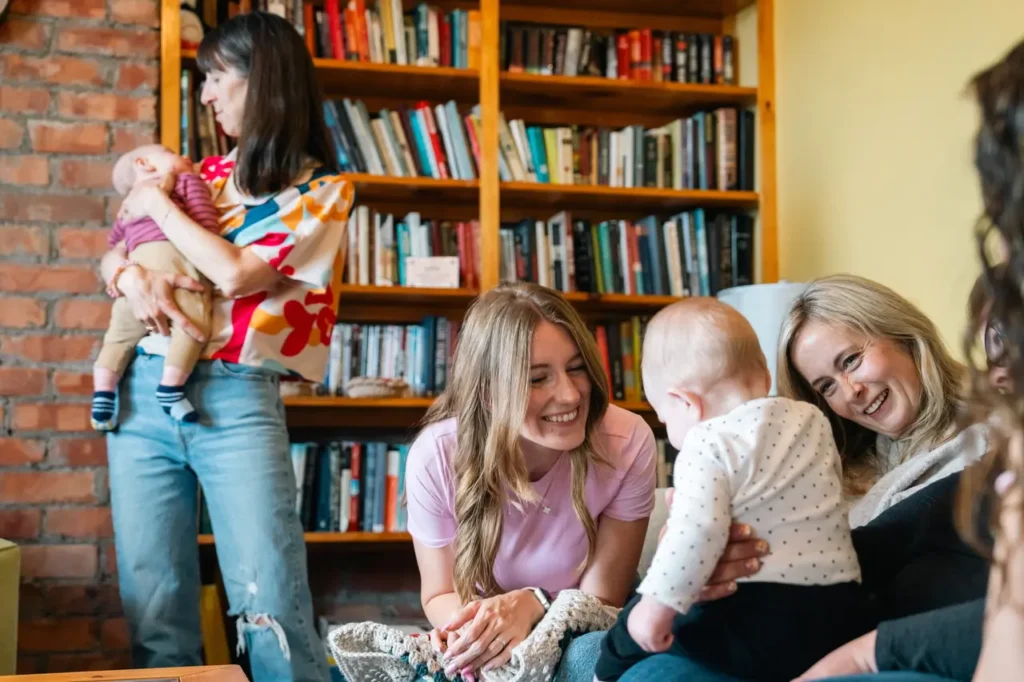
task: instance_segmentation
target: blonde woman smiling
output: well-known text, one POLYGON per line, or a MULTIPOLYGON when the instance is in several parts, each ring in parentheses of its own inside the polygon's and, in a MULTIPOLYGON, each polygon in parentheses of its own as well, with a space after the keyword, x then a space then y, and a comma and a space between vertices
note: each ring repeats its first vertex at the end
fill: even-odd
MULTIPOLYGON (((607 383, 593 338, 575 310, 556 292, 533 284, 502 285, 482 295, 471 308, 462 327, 448 387, 427 415, 428 423, 410 450, 407 472, 408 520, 421 576, 421 599, 426 615, 436 629, 431 636, 437 646, 446 650, 447 674, 468 673, 502 665, 543 616, 550 599, 561 589, 578 588, 620 608, 631 591, 654 499, 656 450, 652 430, 639 416, 609 404, 607 383)), ((559 680, 591 680, 601 635, 591 635, 587 653, 568 651, 559 671, 559 680)))

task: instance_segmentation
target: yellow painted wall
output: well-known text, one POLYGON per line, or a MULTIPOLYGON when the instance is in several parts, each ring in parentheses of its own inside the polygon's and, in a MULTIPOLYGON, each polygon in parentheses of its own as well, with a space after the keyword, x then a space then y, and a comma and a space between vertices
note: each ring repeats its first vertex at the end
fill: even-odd
POLYGON ((947 341, 958 353, 968 292, 978 271, 971 230, 980 211, 980 197, 971 163, 971 143, 977 116, 964 86, 974 73, 996 60, 1024 36, 1024 0, 775 0, 780 277, 800 281, 837 272, 850 272, 879 280, 916 302, 939 326, 947 341))

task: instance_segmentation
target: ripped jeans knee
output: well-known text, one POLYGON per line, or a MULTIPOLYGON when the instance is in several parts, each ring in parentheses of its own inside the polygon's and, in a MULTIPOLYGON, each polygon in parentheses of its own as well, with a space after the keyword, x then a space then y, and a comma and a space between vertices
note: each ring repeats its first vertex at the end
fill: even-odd
POLYGON ((285 661, 291 661, 290 647, 285 632, 280 623, 267 613, 251 613, 245 612, 236 617, 237 638, 236 655, 242 655, 246 649, 246 635, 255 634, 261 631, 268 630, 276 636, 285 661))

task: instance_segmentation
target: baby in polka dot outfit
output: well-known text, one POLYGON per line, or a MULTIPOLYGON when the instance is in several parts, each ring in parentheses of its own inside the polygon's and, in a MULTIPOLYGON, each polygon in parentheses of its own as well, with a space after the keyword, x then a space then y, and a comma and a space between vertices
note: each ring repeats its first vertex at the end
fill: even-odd
POLYGON ((665 652, 686 657, 704 666, 746 680, 791 680, 833 649, 873 628, 874 619, 860 584, 860 569, 852 542, 841 491, 841 465, 828 420, 815 405, 769 396, 770 374, 753 328, 737 311, 713 298, 692 298, 666 307, 649 322, 644 342, 642 368, 645 391, 679 453, 674 466, 675 492, 664 536, 638 592, 604 640, 595 680, 614 681, 630 667, 652 653, 665 652), (696 601, 727 545, 730 523, 746 523, 772 547, 759 572, 728 598, 704 604, 696 601))

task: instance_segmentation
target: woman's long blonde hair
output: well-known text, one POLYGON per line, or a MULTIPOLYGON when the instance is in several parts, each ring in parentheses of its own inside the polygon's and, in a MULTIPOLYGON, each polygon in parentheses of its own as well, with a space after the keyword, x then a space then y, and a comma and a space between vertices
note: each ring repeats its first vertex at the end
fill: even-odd
POLYGON ((966 368, 953 357, 941 339, 935 326, 917 307, 889 288, 865 278, 846 274, 826 277, 813 281, 794 303, 782 327, 779 340, 777 383, 781 395, 815 404, 828 416, 844 466, 844 476, 848 493, 864 493, 884 471, 885 465, 876 449, 877 434, 869 429, 840 417, 829 408, 826 401, 795 368, 791 355, 794 341, 806 324, 812 321, 849 328, 870 338, 884 338, 901 344, 912 356, 922 387, 920 413, 912 426, 899 438, 902 458, 907 458, 923 447, 931 447, 947 439, 963 405, 968 386, 966 368))
POLYGON ((481 295, 470 308, 460 331, 447 388, 426 414, 427 424, 454 417, 457 421, 457 447, 454 460, 456 537, 455 546, 454 586, 462 602, 499 592, 493 570, 501 538, 506 502, 522 506, 535 500, 520 446, 520 434, 525 419, 530 390, 529 377, 531 346, 535 329, 542 320, 564 328, 578 348, 591 383, 585 440, 571 453, 572 503, 590 541, 585 565, 591 559, 596 539, 596 524, 586 507, 584 491, 589 464, 607 461, 593 446, 592 433, 608 407, 608 387, 595 341, 574 308, 555 291, 530 283, 504 284, 481 295))

